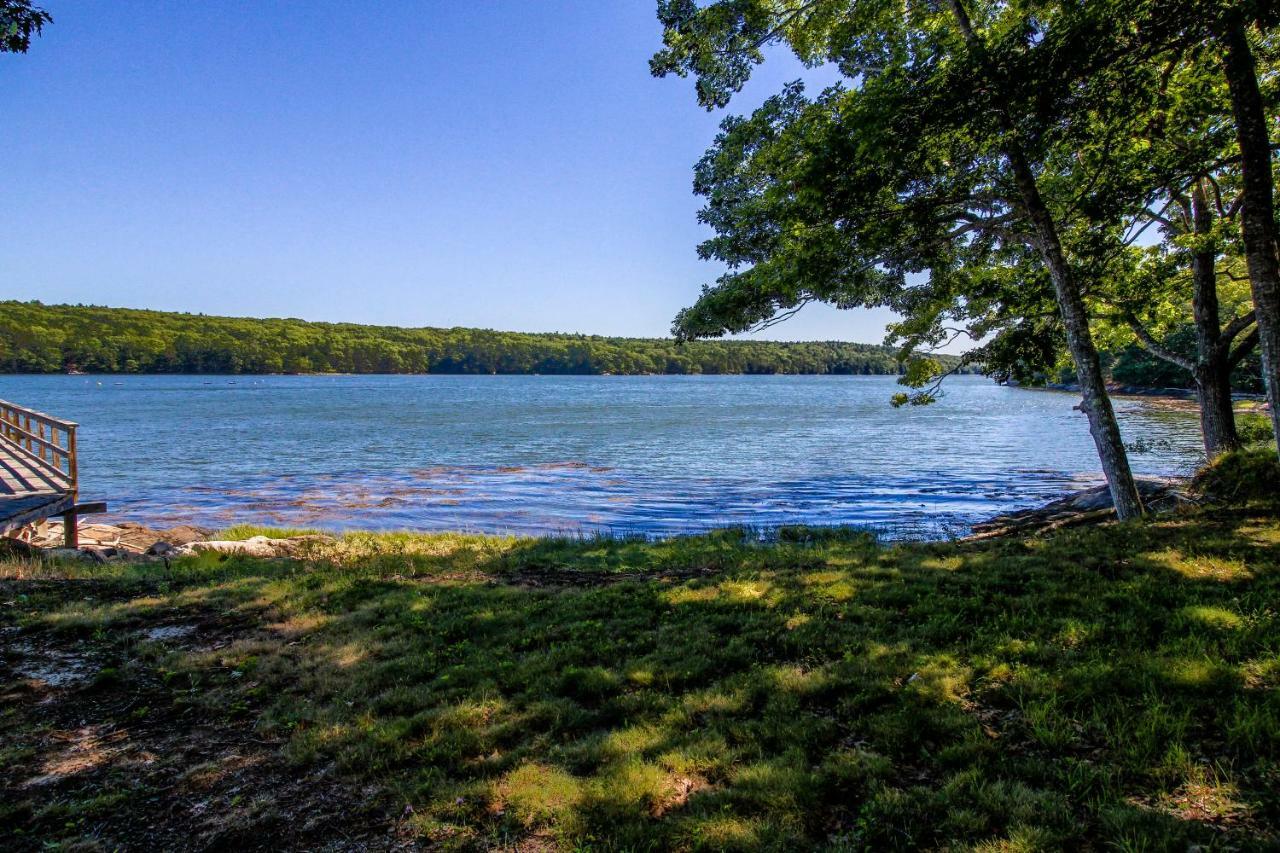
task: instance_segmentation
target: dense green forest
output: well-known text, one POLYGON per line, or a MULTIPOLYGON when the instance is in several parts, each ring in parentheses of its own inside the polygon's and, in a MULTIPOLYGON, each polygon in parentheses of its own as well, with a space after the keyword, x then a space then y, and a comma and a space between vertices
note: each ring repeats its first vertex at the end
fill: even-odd
MULTIPOLYGON (((0 301, 0 372, 43 373, 67 371, 141 373, 240 373, 345 372, 350 373, 667 374, 898 374, 902 370, 893 350, 884 346, 839 342, 784 343, 757 341, 676 342, 669 339, 618 338, 567 334, 532 334, 460 328, 407 328, 310 322, 294 319, 248 319, 128 309, 0 301)), ((942 360, 954 367, 955 358, 942 360)))
MULTIPOLYGON (((1195 385, 1191 372, 1152 353, 1137 343, 1103 350, 1103 363, 1112 381, 1122 386, 1133 386, 1147 388, 1179 388, 1194 390, 1195 385)), ((1264 394, 1260 354, 1255 347, 1246 353, 1237 366, 1229 373, 1231 391, 1252 394, 1264 394)), ((1177 327, 1167 335, 1162 343, 1170 350, 1189 359, 1195 358, 1194 329, 1188 324, 1177 327)), ((1064 369, 1060 375, 1060 381, 1073 382, 1074 378, 1070 369, 1064 369)))

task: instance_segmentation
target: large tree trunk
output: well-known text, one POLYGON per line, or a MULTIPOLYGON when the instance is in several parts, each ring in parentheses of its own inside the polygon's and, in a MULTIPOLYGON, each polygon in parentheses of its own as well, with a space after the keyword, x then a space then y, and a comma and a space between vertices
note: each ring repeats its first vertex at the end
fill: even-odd
POLYGON ((1201 428, 1206 455, 1211 460, 1224 453, 1239 447, 1240 443, 1236 429, 1229 378, 1230 370, 1224 357, 1218 364, 1198 364, 1194 376, 1199 396, 1201 428))
MULTIPOLYGON (((1099 356, 1090 331, 1088 315, 1080 287, 1066 259, 1055 222, 1041 194, 1033 171, 1016 137, 1012 120, 1002 112, 1000 116, 1005 136, 1004 153, 1010 165, 1023 209, 1033 225, 1038 251, 1050 274, 1082 394, 1082 404, 1118 518, 1127 519, 1141 516, 1144 510, 1132 473, 1113 408, 1106 389, 1099 356)), ((967 42, 976 50, 984 51, 960 0, 949 0, 952 12, 967 42)), ((999 85, 999 80, 988 69, 992 84, 999 85)))
POLYGON ((1239 446, 1231 397, 1229 352, 1230 340, 1224 340, 1221 330, 1216 277, 1217 248, 1209 240, 1213 227, 1213 214, 1206 197, 1204 182, 1200 179, 1192 188, 1191 202, 1193 232, 1201 239, 1192 257, 1193 312, 1197 343, 1197 360, 1192 371, 1199 395, 1202 436, 1206 454, 1210 460, 1239 446))
POLYGON ((1241 156, 1241 170, 1243 182, 1242 233, 1256 316, 1263 373, 1273 428, 1280 448, 1280 258, 1277 254, 1277 229, 1274 204, 1270 138, 1254 60, 1243 18, 1236 14, 1222 33, 1223 67, 1231 98, 1241 156))
POLYGON ((1040 194, 1029 166, 1018 151, 1011 151, 1009 158, 1014 168, 1015 180, 1037 233, 1040 253, 1050 273, 1082 394, 1082 404, 1119 519, 1127 519, 1141 516, 1144 510, 1129 464, 1116 417, 1106 387, 1099 356, 1090 331, 1087 312, 1081 292, 1063 253, 1052 217, 1040 194))

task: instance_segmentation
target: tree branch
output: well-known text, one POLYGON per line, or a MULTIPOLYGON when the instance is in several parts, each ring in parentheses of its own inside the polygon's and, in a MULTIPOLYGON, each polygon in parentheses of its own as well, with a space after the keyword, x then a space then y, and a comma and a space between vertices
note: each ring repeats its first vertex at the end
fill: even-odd
POLYGON ((747 45, 728 49, 716 49, 712 51, 712 55, 723 57, 735 56, 745 52, 758 50, 766 44, 781 34, 784 29, 796 18, 809 11, 820 4, 821 0, 809 0, 798 7, 784 14, 777 24, 753 42, 748 43, 747 45))
POLYGON ((1230 369, 1234 369, 1249 353, 1258 343, 1258 330, 1256 326, 1237 344, 1228 357, 1228 364, 1230 369))
POLYGON ((1017 220, 1017 216, 1011 213, 998 216, 983 218, 966 213, 962 213, 950 218, 966 222, 967 223, 948 233, 946 237, 953 240, 969 232, 989 230, 999 233, 1011 233, 999 227, 1017 220))
POLYGON ((1215 206, 1220 219, 1225 219, 1229 218, 1225 205, 1221 188, 1217 180, 1212 174, 1206 173, 1204 177, 1206 179, 1213 191, 1215 206))
POLYGON ((754 333, 760 332, 789 319, 797 313, 804 307, 814 301, 814 297, 805 297, 794 307, 773 316, 756 324, 749 329, 749 332, 754 333))
POLYGON ((1127 312, 1122 316, 1129 328, 1133 331, 1141 346, 1159 358, 1194 373, 1195 365, 1191 360, 1179 355, 1158 342, 1131 312, 1127 312))
POLYGON ((1222 331, 1221 336, 1224 342, 1228 343, 1256 321, 1256 311, 1250 310, 1249 312, 1234 318, 1226 325, 1222 331))

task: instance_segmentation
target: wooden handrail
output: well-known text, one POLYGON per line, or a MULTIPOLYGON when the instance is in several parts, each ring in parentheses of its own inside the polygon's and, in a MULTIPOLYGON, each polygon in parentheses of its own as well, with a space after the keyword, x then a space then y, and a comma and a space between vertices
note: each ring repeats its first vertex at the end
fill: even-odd
MULTIPOLYGON (((54 440, 45 439, 43 432, 33 433, 10 422, 0 420, 0 429, 12 440, 37 445, 53 454, 65 456, 66 452, 65 448, 54 440)), ((50 433, 54 432, 51 428, 50 433)))
POLYGON ((4 400, 0 400, 0 413, 7 414, 11 412, 19 413, 32 421, 39 422, 63 430, 74 429, 79 424, 64 419, 60 419, 39 411, 19 406, 4 400))
POLYGON ((76 435, 78 424, 52 417, 43 413, 0 400, 0 440, 6 441, 33 461, 67 481, 73 495, 78 491, 78 467, 76 435))

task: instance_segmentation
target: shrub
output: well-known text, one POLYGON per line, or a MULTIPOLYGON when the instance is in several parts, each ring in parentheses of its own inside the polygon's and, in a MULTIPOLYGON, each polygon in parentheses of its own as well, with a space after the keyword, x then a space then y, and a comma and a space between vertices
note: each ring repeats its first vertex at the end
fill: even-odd
POLYGON ((1230 502, 1244 502, 1256 500, 1273 501, 1280 497, 1280 461, 1275 450, 1268 446, 1243 449, 1224 454, 1198 471, 1192 481, 1192 491, 1215 500, 1230 502))
POLYGON ((1258 444, 1269 444, 1275 441, 1274 435, 1269 417, 1261 414, 1243 413, 1237 415, 1236 422, 1238 436, 1243 445, 1258 444))

